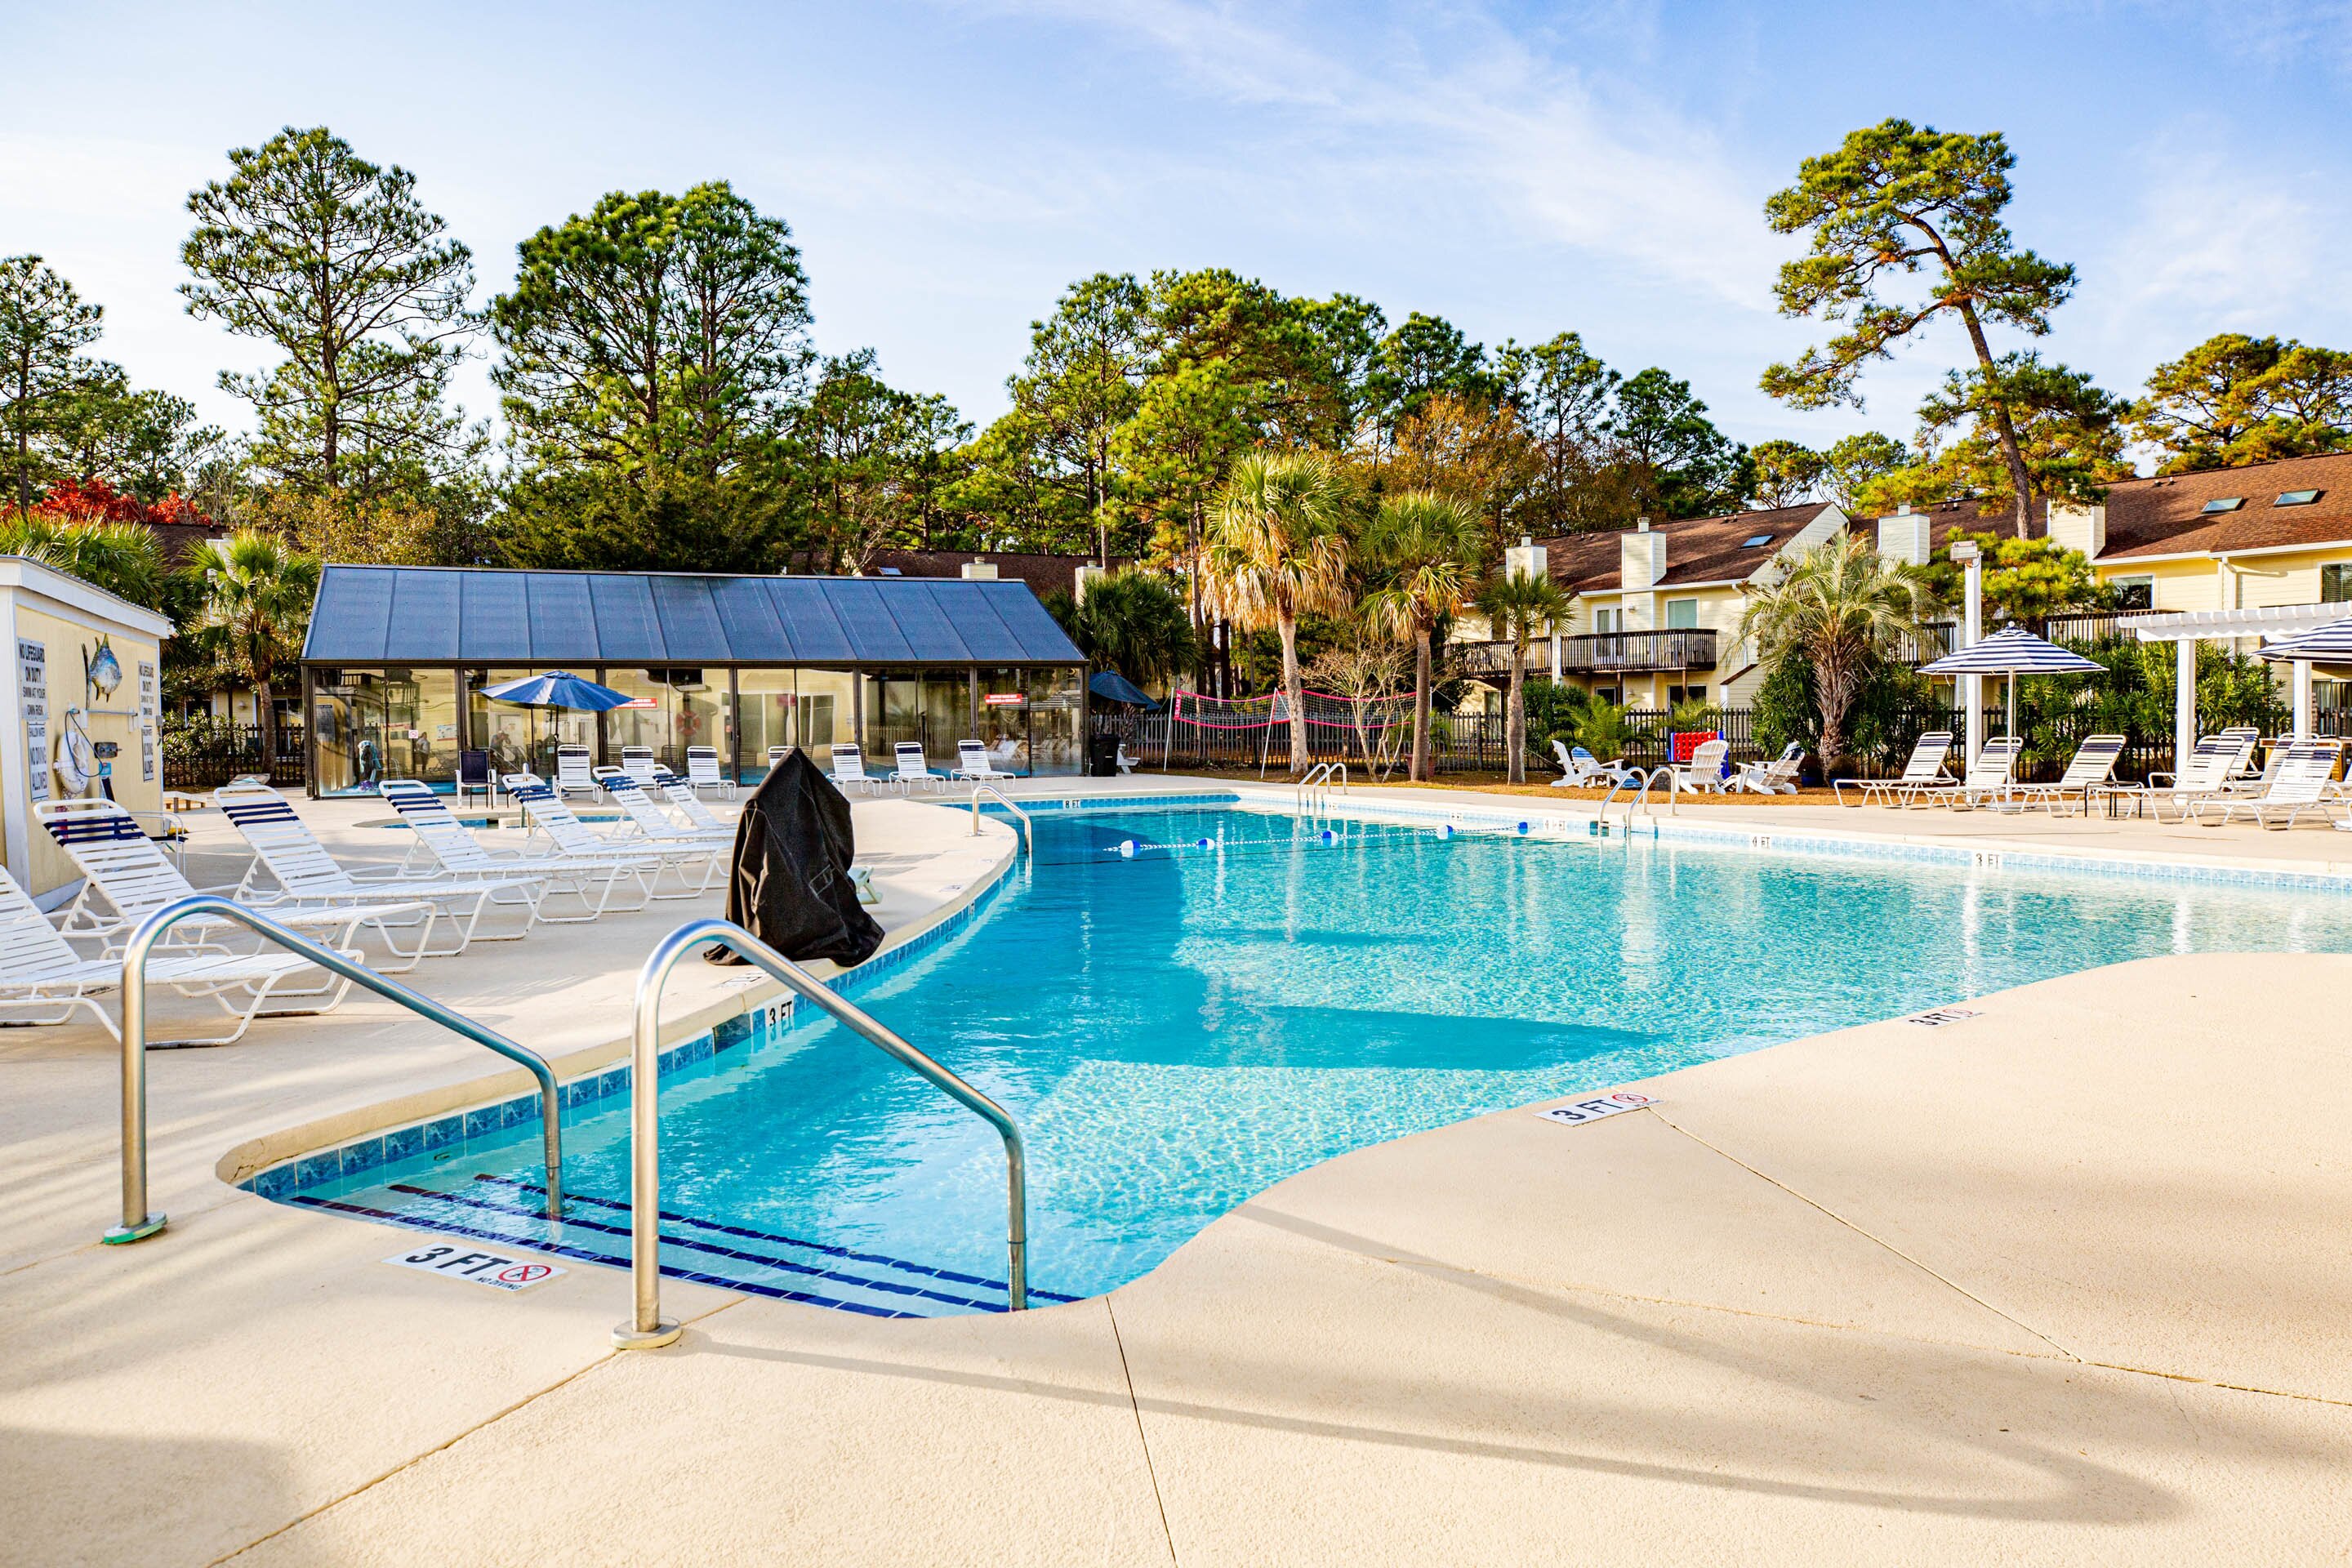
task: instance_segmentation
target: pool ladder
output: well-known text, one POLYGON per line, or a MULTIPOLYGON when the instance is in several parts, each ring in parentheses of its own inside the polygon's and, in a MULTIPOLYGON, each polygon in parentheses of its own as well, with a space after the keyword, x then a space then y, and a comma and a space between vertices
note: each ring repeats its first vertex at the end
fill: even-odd
POLYGON ((983 794, 993 797, 1018 821, 1017 832, 1027 853, 1034 858, 1034 826, 1030 815, 1000 790, 984 783, 974 784, 971 802, 972 836, 979 836, 981 826, 981 804, 983 794))
POLYGON ((1311 767, 1294 786, 1294 808, 1300 815, 1319 818, 1328 814, 1328 799, 1334 784, 1341 793, 1349 793, 1349 772, 1345 762, 1329 762, 1311 767))
POLYGON ((1638 790, 1624 800, 1624 831, 1630 837, 1634 816, 1648 809, 1653 787, 1662 775, 1666 781, 1669 792, 1669 815, 1678 815, 1679 772, 1670 764, 1647 771, 1633 770, 1625 777, 1613 784, 1600 806, 1598 816, 1602 830, 1606 832, 1612 807, 1615 804, 1620 791, 1632 788, 1638 779, 1638 790))

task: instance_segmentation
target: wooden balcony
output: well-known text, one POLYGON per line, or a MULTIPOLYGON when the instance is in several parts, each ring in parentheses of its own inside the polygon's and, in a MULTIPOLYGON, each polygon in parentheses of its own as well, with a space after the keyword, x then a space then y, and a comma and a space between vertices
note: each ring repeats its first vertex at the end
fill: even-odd
MULTIPOLYGON (((1669 629, 1570 636, 1560 638, 1562 674, 1581 676, 1710 670, 1717 664, 1717 633, 1712 629, 1669 629)), ((1507 675, 1510 667, 1510 644, 1501 642, 1454 644, 1448 651, 1456 672, 1466 676, 1487 677, 1507 675)), ((1535 639, 1528 652, 1528 673, 1548 675, 1550 662, 1549 639, 1535 639)))

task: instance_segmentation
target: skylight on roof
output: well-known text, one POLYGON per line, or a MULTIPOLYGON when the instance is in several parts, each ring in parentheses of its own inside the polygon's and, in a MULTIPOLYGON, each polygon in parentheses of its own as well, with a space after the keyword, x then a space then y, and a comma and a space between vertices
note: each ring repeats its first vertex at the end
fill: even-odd
POLYGON ((1771 543, 1773 536, 1769 534, 1758 534, 1749 537, 1743 541, 1741 548, 1759 548, 1771 543))
POLYGON ((2215 513, 2233 511, 2242 507, 2244 500, 2243 497, 2216 498, 2207 501, 2200 510, 2204 513, 2215 513))
POLYGON ((2314 504, 2324 492, 2315 489, 2284 492, 2278 495, 2273 504, 2281 507, 2314 504))

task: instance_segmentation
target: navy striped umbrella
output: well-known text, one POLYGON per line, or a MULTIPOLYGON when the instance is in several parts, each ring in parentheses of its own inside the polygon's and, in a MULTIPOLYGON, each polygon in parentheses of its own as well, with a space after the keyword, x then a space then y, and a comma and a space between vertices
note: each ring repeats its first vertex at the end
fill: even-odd
POLYGON ((1921 673, 1934 675, 1991 674, 2064 674, 2104 673, 2103 666, 2060 647, 2018 626, 2010 626, 1997 632, 1972 646, 1920 667, 1921 673))
POLYGON ((2008 732, 2013 736, 2016 731, 2016 680, 2019 674, 2066 674, 2104 673, 2104 667, 2058 647, 2020 627, 2010 626, 1968 647, 1920 667, 1920 673, 1932 675, 2006 674, 2009 678, 2007 695, 2008 732))
POLYGON ((2259 650, 2263 658, 2282 662, 2308 660, 2318 663, 2352 663, 2352 618, 2315 627, 2267 645, 2259 650))

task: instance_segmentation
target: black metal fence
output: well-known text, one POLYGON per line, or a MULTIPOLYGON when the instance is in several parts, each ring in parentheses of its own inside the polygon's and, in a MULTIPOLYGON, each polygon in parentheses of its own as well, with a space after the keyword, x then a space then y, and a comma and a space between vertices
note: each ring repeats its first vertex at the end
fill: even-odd
MULTIPOLYGON (((200 717, 163 722, 160 735, 163 784, 166 788, 193 791, 217 788, 237 775, 262 773, 261 732, 257 725, 234 724, 200 717)), ((305 731, 299 723, 280 722, 274 726, 274 764, 268 772, 274 785, 301 788, 307 782, 305 731)))
MULTIPOLYGON (((1172 738, 1165 713, 1108 721, 1149 768, 1201 769, 1287 773, 1288 726, 1218 730, 1179 721, 1172 738)), ((1437 715, 1432 745, 1437 774, 1505 773, 1505 715, 1437 715)), ((2095 713, 2059 716, 2034 715, 2025 726, 2029 746, 2016 771, 2021 782, 2056 780, 2083 740, 2102 728, 2095 713)), ((1898 773, 1919 735, 1939 728, 1964 734, 1965 710, 1927 704, 1910 710, 1884 735, 1878 755, 1849 758, 1844 766, 1863 774, 1898 773)), ((1647 769, 1670 759, 1670 719, 1663 710, 1626 709, 1612 756, 1647 769)), ((2126 733, 2126 747, 2116 768, 2118 778, 2135 782, 2174 766, 2174 738, 2168 729, 2158 733, 2126 733)), ((1732 763, 1759 760, 1766 754, 1755 737, 1752 709, 1713 709, 1702 727, 1727 739, 1732 763)), ((1365 749, 1351 727, 1316 721, 1307 727, 1312 761, 1342 761, 1361 773, 1365 749)), ((2315 708, 2312 729, 2316 736, 2352 739, 2352 706, 2315 708)), ((1527 757, 1529 778, 1549 778, 1557 770, 1549 739, 1531 722, 1527 757)), ((1984 706, 1982 735, 1994 736, 2007 732, 2006 708, 1996 701, 1984 706)), ((1391 735, 1386 752, 1401 775, 1408 736, 1391 735)), ((1807 776, 1815 776, 1820 760, 1810 760, 1807 776)), ((1375 736, 1372 754, 1381 758, 1384 751, 1375 736)))

